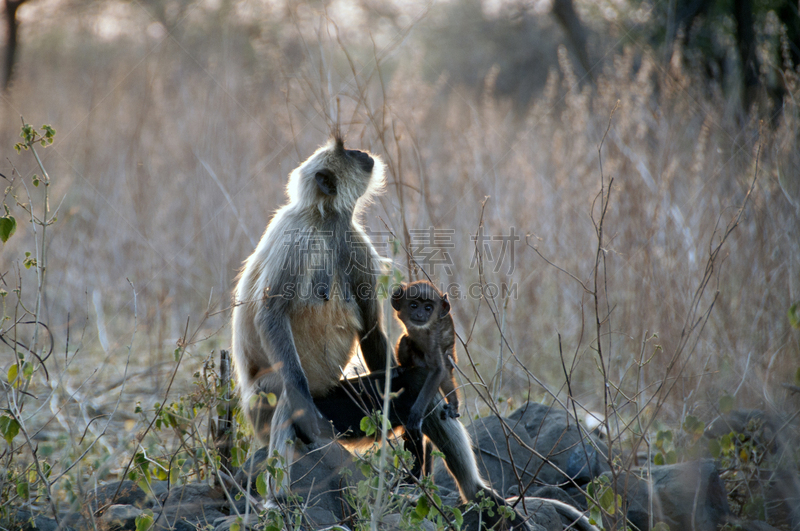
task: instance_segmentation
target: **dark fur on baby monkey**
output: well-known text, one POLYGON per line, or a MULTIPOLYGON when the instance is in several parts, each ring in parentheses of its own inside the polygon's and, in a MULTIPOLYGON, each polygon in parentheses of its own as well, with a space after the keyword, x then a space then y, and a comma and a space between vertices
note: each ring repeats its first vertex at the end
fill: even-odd
POLYGON ((442 420, 458 417, 459 401, 453 372, 456 359, 454 326, 447 297, 428 281, 419 281, 408 284, 404 284, 395 289, 392 296, 392 305, 407 332, 400 338, 397 347, 397 357, 400 367, 418 367, 428 369, 427 378, 411 410, 406 428, 418 461, 425 461, 426 472, 430 471, 431 462, 427 451, 423 454, 423 442, 421 430, 423 416, 435 398, 439 388, 443 392, 447 403, 441 411, 442 420))

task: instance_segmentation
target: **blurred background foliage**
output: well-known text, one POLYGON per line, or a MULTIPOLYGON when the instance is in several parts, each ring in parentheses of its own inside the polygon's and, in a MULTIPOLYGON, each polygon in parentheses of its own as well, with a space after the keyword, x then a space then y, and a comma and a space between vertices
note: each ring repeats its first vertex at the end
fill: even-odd
MULTIPOLYGON (((574 394, 587 409, 603 408, 592 342, 586 332, 589 298, 581 285, 541 260, 532 247, 583 282, 592 277, 600 174, 598 147, 611 120, 601 152, 605 182, 614 177, 607 227, 604 337, 613 375, 621 390, 644 389, 670 378, 680 381, 664 417, 712 411, 723 392, 735 395, 738 405, 781 410, 788 395, 778 386, 797 370, 799 332, 791 327, 786 312, 800 296, 800 179, 798 58, 800 35, 797 1, 608 0, 385 2, 376 0, 315 2, 224 0, 5 0, 5 89, 0 99, 0 174, 13 176, 19 198, 36 171, 33 162, 12 152, 21 121, 51 124, 58 132, 54 145, 42 151, 59 220, 47 231, 50 253, 42 307, 57 348, 50 374, 71 389, 88 377, 83 393, 98 411, 113 403, 134 324, 131 280, 137 293, 134 370, 125 397, 154 401, 165 386, 175 344, 190 322, 203 340, 184 363, 197 368, 212 351, 229 345, 228 309, 235 276, 277 207, 284 203, 286 175, 327 139, 332 122, 341 121, 350 145, 377 152, 389 164, 388 190, 365 217, 384 255, 391 256, 388 227, 408 248, 413 228, 451 231, 436 255, 448 262, 429 271, 440 284, 467 287, 480 281, 514 287, 509 300, 466 297, 453 303, 457 329, 478 368, 492 374, 502 350, 508 365, 499 399, 513 403, 565 390, 557 333, 574 374, 574 394), (708 324, 676 366, 669 362, 687 327, 686 318, 712 246, 741 204, 757 171, 758 180, 741 224, 728 243, 702 304, 713 306, 708 324), (473 240, 481 220, 488 235, 520 235, 512 251, 490 241, 481 278, 473 240), (639 374, 631 370, 644 350, 655 357, 639 374), (510 353, 541 380, 536 384, 514 367, 510 353)), ((0 255, 6 309, 35 289, 33 271, 20 266, 31 240, 30 223, 22 222, 0 255), (23 291, 11 293, 18 278, 23 291)), ((400 254, 394 260, 406 278, 419 276, 400 254)), ((136 431, 135 416, 111 437, 136 431)), ((20 205, 7 201, 18 220, 25 220, 20 205)), ((57 438, 54 424, 40 436, 57 438)))

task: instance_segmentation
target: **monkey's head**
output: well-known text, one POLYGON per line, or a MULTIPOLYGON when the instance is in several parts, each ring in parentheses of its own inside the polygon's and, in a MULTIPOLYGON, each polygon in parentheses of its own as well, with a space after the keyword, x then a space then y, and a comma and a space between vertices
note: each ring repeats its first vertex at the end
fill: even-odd
POLYGON ((408 284, 402 284, 393 291, 391 303, 399 318, 407 328, 412 327, 425 327, 428 323, 438 320, 447 316, 450 310, 450 305, 446 294, 442 294, 437 288, 427 281, 418 281, 408 284))
POLYGON ((382 191, 384 183, 384 165, 378 157, 363 151, 346 149, 342 137, 336 135, 324 146, 319 149, 290 174, 287 190, 291 203, 299 205, 303 208, 317 208, 324 217, 326 211, 355 212, 369 202, 374 195, 382 191))

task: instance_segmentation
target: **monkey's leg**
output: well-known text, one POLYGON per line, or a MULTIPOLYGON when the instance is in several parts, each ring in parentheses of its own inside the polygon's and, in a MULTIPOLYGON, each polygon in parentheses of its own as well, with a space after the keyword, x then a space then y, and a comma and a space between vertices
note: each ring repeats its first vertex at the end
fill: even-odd
MULTIPOLYGON (((313 399, 314 403, 322 414, 331 422, 336 433, 347 438, 360 438, 366 435, 360 428, 361 419, 375 411, 383 411, 383 396, 386 372, 378 371, 367 375, 351 378, 342 382, 323 397, 313 399)), ((391 371, 391 392, 398 395, 390 402, 389 421, 393 427, 406 425, 412 408, 427 377, 427 369, 411 368, 413 369, 396 368, 391 371)))
MULTIPOLYGON (((440 417, 445 405, 444 400, 434 399, 423 418, 422 431, 444 455, 445 464, 455 479, 464 501, 476 501, 480 494, 490 499, 498 506, 508 504, 484 482, 480 475, 468 432, 458 420, 448 417, 444 421, 440 417)), ((333 424, 335 430, 346 437, 363 438, 366 434, 360 430, 360 419, 374 411, 382 411, 385 373, 378 372, 344 381, 325 397, 316 400, 317 407, 333 424)), ((428 370, 423 368, 398 368, 391 371, 391 391, 398 394, 390 403, 389 419, 393 427, 406 424, 414 404, 427 379, 428 370)), ((499 529, 509 529, 511 523, 500 517, 496 511, 493 517, 484 512, 484 522, 500 523, 499 529)), ((530 529, 519 514, 512 523, 520 529, 530 529)))
POLYGON ((307 377, 303 369, 295 344, 285 300, 279 297, 270 300, 269 304, 260 309, 257 318, 262 327, 259 331, 264 348, 269 354, 271 367, 280 375, 283 392, 280 396, 290 402, 292 413, 301 412, 305 414, 292 416, 295 426, 295 434, 306 443, 313 441, 321 434, 319 423, 322 419, 313 402, 307 377))
POLYGON ((422 473, 425 475, 429 476, 433 474, 433 466, 432 443, 427 439, 423 439, 424 449, 424 457, 422 473))
POLYGON ((414 458, 414 462, 413 466, 409 472, 414 477, 420 478, 422 474, 429 475, 433 466, 430 466, 432 459, 430 448, 431 444, 422 437, 415 437, 407 430, 402 437, 404 445, 404 449, 412 454, 414 458))
POLYGON ((252 423, 255 435, 262 445, 267 445, 270 439, 271 426, 276 407, 270 404, 268 395, 273 394, 277 399, 283 392, 283 385, 280 376, 275 372, 264 371, 253 383, 250 392, 244 394, 242 407, 252 423))
MULTIPOLYGON (((315 399, 315 404, 322 414, 330 420, 337 435, 345 438, 356 439, 367 437, 365 433, 361 431, 360 424, 362 418, 383 409, 383 391, 385 387, 385 372, 379 371, 344 381, 322 398, 315 399)), ((392 427, 403 426, 407 424, 411 411, 428 376, 428 369, 412 368, 397 368, 391 371, 391 391, 397 394, 390 405, 389 419, 392 427)), ((418 478, 425 467, 425 472, 429 474, 431 469, 430 443, 425 440, 420 431, 414 438, 408 429, 403 436, 405 448, 415 456, 415 463, 409 473, 418 478)))
POLYGON ((444 375, 440 388, 447 401, 443 415, 453 418, 459 417, 459 399, 453 374, 451 372, 444 375))
POLYGON ((293 422, 293 410, 285 388, 279 398, 273 414, 270 431, 268 454, 271 458, 277 452, 283 459, 284 472, 283 485, 274 484, 274 478, 270 478, 270 491, 276 495, 280 495, 282 490, 286 490, 291 484, 290 468, 294 460, 294 442, 296 438, 296 433, 293 422))

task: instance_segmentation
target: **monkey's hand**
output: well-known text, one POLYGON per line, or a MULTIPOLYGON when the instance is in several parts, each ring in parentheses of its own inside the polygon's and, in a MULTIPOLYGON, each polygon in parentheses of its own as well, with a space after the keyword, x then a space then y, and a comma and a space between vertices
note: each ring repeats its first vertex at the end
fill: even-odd
POLYGON ((409 435, 418 440, 422 440, 422 417, 420 413, 416 411, 412 408, 406 424, 405 428, 409 435))
POLYGON ((458 405, 448 402, 443 407, 440 416, 441 420, 445 420, 448 418, 456 418, 460 417, 458 410, 458 405))

